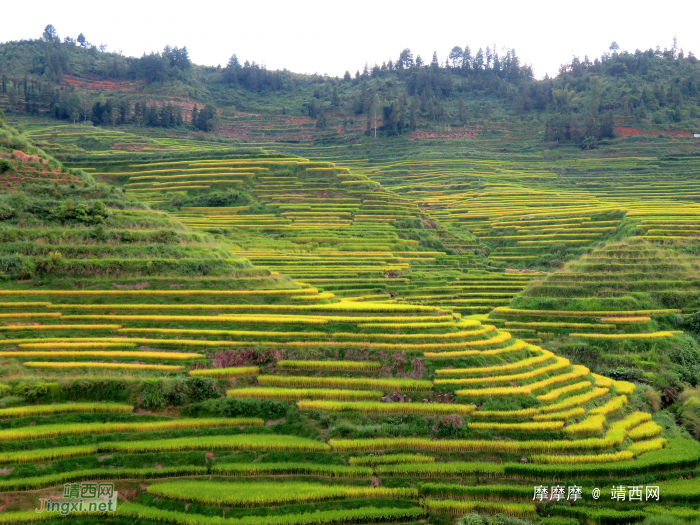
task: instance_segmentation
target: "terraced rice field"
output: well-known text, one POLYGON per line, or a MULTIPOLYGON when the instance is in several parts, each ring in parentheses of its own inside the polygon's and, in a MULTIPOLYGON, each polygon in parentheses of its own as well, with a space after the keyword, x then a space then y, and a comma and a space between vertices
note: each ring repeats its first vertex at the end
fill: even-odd
MULTIPOLYGON (((0 410, 0 490, 12 501, 59 493, 66 483, 113 480, 120 493, 118 520, 200 524, 448 523, 452 516, 474 512, 540 519, 543 506, 533 503, 533 485, 581 485, 583 502, 552 501, 547 514, 605 525, 640 521, 646 514, 624 503, 614 507, 591 499, 593 486, 660 484, 677 512, 693 513, 692 476, 700 465, 700 445, 665 426, 644 404, 645 383, 599 373, 620 363, 658 363, 663 345, 682 344, 686 336, 669 328, 669 316, 689 314, 697 308, 697 261, 690 233, 696 204, 666 201, 661 190, 647 201, 611 181, 609 168, 644 171, 664 164, 646 159, 602 160, 585 165, 591 179, 577 189, 542 163, 469 160, 418 160, 372 165, 359 161, 336 162, 250 149, 235 155, 221 146, 159 138, 172 155, 115 152, 75 161, 99 181, 119 187, 103 196, 110 212, 99 226, 59 227, 16 221, 0 229, 4 255, 19 254, 44 272, 39 277, 4 279, 0 293, 0 393, 5 404, 0 410), (607 350, 594 365, 584 362, 575 351, 595 340, 607 350), (561 269, 543 263, 554 245, 568 245, 561 269), (231 200, 222 207, 205 199, 228 192, 231 200), (248 202, 234 202, 242 192, 252 197, 248 202)), ((35 515, 18 506, 2 514, 6 523, 34 521, 35 515)))

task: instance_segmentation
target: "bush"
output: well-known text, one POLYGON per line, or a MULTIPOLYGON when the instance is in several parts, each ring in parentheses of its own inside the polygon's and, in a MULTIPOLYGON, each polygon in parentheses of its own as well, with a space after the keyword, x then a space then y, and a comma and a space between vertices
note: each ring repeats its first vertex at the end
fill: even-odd
POLYGON ((192 403, 197 403, 220 395, 219 382, 213 379, 197 377, 187 377, 189 378, 167 379, 163 378, 153 379, 147 379, 142 382, 138 394, 138 401, 140 406, 147 409, 160 409, 166 406, 179 406, 192 403))
POLYGON ((75 222, 87 224, 98 224, 103 222, 109 217, 109 211, 103 202, 97 201, 91 206, 84 204, 76 204, 70 199, 59 206, 51 210, 46 219, 64 223, 67 222, 75 222))

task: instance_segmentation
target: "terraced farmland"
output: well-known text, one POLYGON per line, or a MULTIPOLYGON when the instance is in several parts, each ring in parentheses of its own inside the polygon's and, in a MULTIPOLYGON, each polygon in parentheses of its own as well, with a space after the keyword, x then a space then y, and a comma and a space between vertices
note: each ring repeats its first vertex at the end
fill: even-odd
MULTIPOLYGON (((692 231, 694 207, 656 201, 631 205, 588 189, 556 189, 557 174, 541 166, 495 161, 415 161, 396 164, 414 173, 394 173, 391 167, 308 158, 251 148, 222 148, 169 137, 171 152, 123 151, 74 158, 73 186, 28 180, 2 227, 3 280, 0 292, 0 462, 6 523, 62 518, 26 510, 41 496, 60 494, 63 485, 91 481, 114 482, 122 500, 110 520, 204 524, 447 523, 464 513, 500 514, 532 520, 548 517, 607 525, 641 521, 648 513, 631 502, 594 501, 592 487, 629 486, 659 484, 674 513, 694 513, 693 480, 700 463, 700 446, 648 400, 657 367, 674 364, 663 353, 691 342, 673 323, 698 309, 696 253, 691 235, 656 236, 656 232, 692 231), (581 499, 551 497, 534 502, 533 486, 581 487, 581 499), (540 260, 554 245, 569 240, 568 264, 557 271, 540 260), (641 367, 648 376, 618 372, 619 367, 641 367)), ((628 161, 635 170, 650 160, 628 161)))

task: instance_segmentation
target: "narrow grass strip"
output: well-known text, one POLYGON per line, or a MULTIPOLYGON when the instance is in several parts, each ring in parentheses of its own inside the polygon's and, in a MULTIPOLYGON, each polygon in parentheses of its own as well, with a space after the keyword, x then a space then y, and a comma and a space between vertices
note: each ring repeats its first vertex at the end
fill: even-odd
POLYGON ((111 413, 129 413, 133 412, 134 407, 131 405, 103 402, 84 402, 82 403, 66 403, 47 405, 36 405, 6 408, 0 409, 0 418, 14 418, 51 415, 56 414, 79 413, 94 413, 98 412, 111 413))

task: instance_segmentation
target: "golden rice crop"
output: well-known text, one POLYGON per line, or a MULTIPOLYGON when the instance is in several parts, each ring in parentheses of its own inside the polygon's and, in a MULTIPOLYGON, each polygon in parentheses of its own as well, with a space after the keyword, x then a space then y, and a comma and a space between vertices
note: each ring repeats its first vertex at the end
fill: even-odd
POLYGON ((569 397, 555 404, 547 405, 541 407, 542 412, 550 413, 552 412, 556 412, 582 405, 591 400, 606 395, 609 391, 609 389, 600 387, 578 395, 569 397))
POLYGON ((542 328, 553 328, 557 329, 572 328, 591 328, 596 327, 602 329, 609 328, 613 330, 614 326, 589 323, 575 323, 553 322, 515 322, 509 321, 504 323, 506 327, 518 327, 533 328, 537 329, 542 328))
POLYGON ((517 453, 545 453, 582 451, 611 448, 620 446, 624 440, 629 429, 651 419, 650 414, 637 412, 630 415, 620 421, 613 423, 603 437, 591 437, 583 439, 510 441, 498 440, 469 440, 455 439, 437 440, 416 437, 400 438, 337 439, 330 439, 329 444, 333 450, 340 452, 379 451, 396 449, 407 450, 425 450, 439 452, 477 452, 481 451, 517 453))
POLYGON ((205 355, 193 353, 169 352, 129 351, 21 351, 9 351, 7 352, 0 352, 0 358, 24 357, 47 358, 81 358, 85 357, 104 358, 127 358, 157 360, 171 360, 178 361, 202 359, 206 357, 205 355))
POLYGON ((484 356, 497 355, 505 353, 510 353, 520 351, 526 348, 528 344, 520 340, 515 340, 515 342, 507 346, 488 350, 471 350, 447 352, 424 352, 424 356, 428 359, 438 359, 443 358, 448 359, 473 356, 481 355, 484 356))
POLYGON ((100 402, 84 402, 82 403, 66 403, 47 405, 38 405, 4 408, 0 409, 0 418, 13 418, 38 416, 67 413, 99 412, 114 413, 129 413, 133 412, 133 406, 124 404, 100 402))
POLYGON ((539 364, 547 361, 556 356, 553 353, 546 350, 542 350, 539 355, 511 363, 486 367, 462 368, 438 369, 434 372, 439 376, 463 375, 474 374, 495 373, 520 369, 539 364))
POLYGON ((363 389, 380 389, 406 391, 431 391, 433 386, 430 381, 409 379, 357 378, 331 377, 287 376, 278 376, 266 375, 257 377, 260 385, 292 387, 356 388, 363 389))
MULTIPOLYGON (((236 434, 238 435, 204 436, 199 436, 138 441, 108 442, 99 444, 100 451, 107 452, 141 453, 146 452, 161 452, 195 450, 245 450, 268 451, 299 451, 316 452, 327 451, 331 448, 325 443, 307 438, 288 435, 250 434, 236 434)), ((261 425, 263 420, 259 420, 261 425)))
POLYGON ((603 405, 595 408, 590 411, 590 414, 594 414, 607 415, 614 413, 626 406, 628 400, 625 395, 621 395, 613 398, 603 405))
POLYGON ((363 413, 388 414, 452 414, 467 415, 474 411, 476 407, 472 405, 441 403, 391 403, 364 401, 352 402, 330 401, 299 401, 297 404, 301 410, 313 410, 329 412, 340 412, 351 411, 363 413))
POLYGON ((607 463, 630 460, 633 458, 633 453, 627 450, 610 453, 587 455, 533 455, 529 457, 530 461, 537 464, 576 464, 607 463))
MULTIPOLYGON (((48 312, 36 313, 18 312, 16 313, 0 313, 0 319, 19 319, 34 318, 38 319, 57 318, 63 315, 59 313, 48 312)), ((3 295, 5 292, 3 290, 3 295)))
POLYGON ((623 395, 630 395, 636 390, 636 385, 630 382, 618 380, 613 381, 613 383, 616 393, 623 395))
POLYGON ((518 423, 494 423, 474 422, 468 424, 468 428, 472 430, 483 431, 503 431, 526 432, 547 432, 561 430, 564 426, 564 421, 548 421, 550 422, 518 423))
POLYGON ((348 460, 350 465, 355 466, 371 466, 382 465, 405 464, 420 464, 435 463, 435 457, 417 454, 386 454, 388 455, 376 456, 370 456, 352 457, 348 460))
POLYGON ((581 365, 572 365, 572 371, 567 373, 555 375, 550 377, 525 386, 532 392, 548 387, 555 384, 562 383, 588 376, 590 372, 589 369, 581 365))
POLYGON ((437 379, 433 382, 437 385, 444 385, 448 384, 457 385, 462 385, 507 382, 515 382, 529 379, 568 367, 570 363, 568 359, 555 356, 555 363, 550 365, 527 372, 509 375, 478 378, 441 379, 437 379))
POLYGON ((227 391, 227 396, 235 398, 280 399, 289 400, 314 399, 341 400, 379 400, 383 395, 383 391, 366 390, 329 389, 319 388, 286 388, 264 387, 251 387, 249 388, 240 388, 227 391))
POLYGON ((277 362, 278 367, 282 369, 293 369, 297 370, 301 369, 324 370, 346 370, 353 371, 378 370, 381 366, 381 362, 369 361, 322 361, 312 360, 304 361, 282 360, 277 362))
POLYGON ((77 343, 65 342, 29 343, 21 344, 17 345, 22 349, 27 350, 34 350, 51 349, 55 350, 62 349, 92 349, 90 350, 117 348, 132 348, 136 346, 135 343, 127 341, 122 341, 118 342, 91 342, 85 343, 81 342, 77 343))
MULTIPOLYGON (((482 335, 496 330, 495 326, 486 325, 482 329, 470 331, 463 331, 442 333, 438 334, 428 333, 404 334, 388 333, 335 333, 331 334, 333 338, 356 338, 379 339, 424 339, 429 340, 452 339, 458 339, 482 335)), ((438 327, 444 327, 445 323, 440 323, 438 327)), ((387 327, 383 324, 378 327, 387 327)))
POLYGON ((31 308, 48 307, 52 304, 49 302, 0 302, 0 309, 31 308))
POLYGON ((26 367, 31 368, 58 369, 79 369, 84 368, 105 369, 128 370, 145 370, 171 372, 172 371, 181 371, 184 367, 179 365, 141 364, 113 363, 83 362, 25 362, 21 363, 26 367))
POLYGON ((122 334, 138 333, 148 333, 168 335, 211 335, 253 337, 278 338, 295 338, 302 337, 306 339, 315 338, 327 338, 328 334, 321 332, 313 332, 309 331, 299 332, 257 331, 243 330, 222 330, 200 329, 186 329, 138 328, 123 328, 117 331, 122 334))
POLYGON ((60 324, 58 325, 19 325, 1 326, 0 331, 47 331, 70 330, 90 331, 111 330, 116 330, 122 327, 121 326, 112 324, 108 325, 104 324, 60 324))
POLYGON ((94 320, 110 320, 125 321, 148 322, 187 322, 220 323, 271 324, 324 324, 328 322, 328 318, 312 316, 270 315, 262 315, 250 314, 210 316, 166 315, 124 315, 116 314, 114 315, 73 315, 63 316, 63 319, 94 320))
POLYGON ((538 414, 533 416, 534 421, 538 421, 557 420, 559 419, 564 420, 568 420, 573 418, 583 416, 586 410, 581 407, 577 407, 566 411, 549 413, 547 414, 538 414))
POLYGON ((665 447, 668 442, 665 438, 658 438, 649 440, 642 441, 638 441, 629 446, 627 450, 636 456, 648 452, 661 449, 665 447))
POLYGON ((604 426, 606 422, 606 417, 603 415, 589 415, 588 417, 578 423, 567 426, 563 431, 568 435, 596 434, 602 432, 604 426))
POLYGON ((645 316, 639 316, 635 317, 604 317, 599 320, 603 323, 626 324, 646 322, 651 320, 651 317, 645 316))
POLYGON ((554 389, 545 394, 540 395, 536 396, 538 400, 545 403, 549 402, 554 401, 564 394, 580 390, 582 390, 591 386, 591 381, 584 381, 555 389, 554 389))
POLYGON ((634 333, 612 334, 600 334, 570 333, 569 337, 575 337, 605 340, 640 340, 664 338, 674 336, 674 334, 668 331, 658 331, 660 332, 646 333, 634 333))
POLYGON ((291 481, 277 482, 264 481, 224 482, 193 480, 179 480, 152 484, 148 488, 148 492, 171 500, 221 506, 244 507, 261 507, 275 505, 301 504, 318 501, 377 498, 414 498, 418 496, 418 490, 414 488, 394 488, 342 485, 329 485, 316 482, 291 481))
MULTIPOLYGON (((273 295, 295 295, 309 293, 315 294, 319 290, 312 288, 307 289, 283 289, 279 290, 275 289, 265 290, 110 290, 3 290, 2 295, 7 296, 43 295, 54 296, 147 296, 190 296, 194 295, 217 296, 240 296, 273 295)), ((87 305, 86 306, 110 308, 116 305, 87 305)), ((72 308, 76 305, 51 305, 66 308, 72 308)))
POLYGON ((263 426, 264 420, 257 418, 192 418, 163 421, 104 423, 74 423, 41 425, 6 429, 0 430, 0 441, 24 441, 36 439, 46 439, 63 436, 134 432, 150 432, 194 428, 218 428, 240 426, 263 426))
POLYGON ((99 343, 103 342, 108 343, 113 343, 134 342, 134 340, 118 338, 100 337, 62 337, 52 338, 33 338, 11 339, 0 340, 0 344, 5 345, 12 345, 38 343, 69 343, 73 342, 90 343, 99 343))
POLYGON ((248 366, 246 367, 233 367, 223 368, 201 369, 190 370, 188 375, 192 376, 207 377, 221 378, 240 377, 257 375, 260 370, 258 366, 248 366))
POLYGON ((613 380, 604 376, 599 375, 594 373, 590 374, 593 376, 596 386, 605 387, 611 387, 613 383, 613 380))
POLYGON ((635 441, 637 441, 652 438, 657 436, 663 431, 662 427, 655 422, 649 421, 638 426, 634 428, 627 433, 628 437, 635 441))
POLYGON ((643 316, 656 315, 670 313, 680 313, 681 311, 677 309, 638 310, 636 311, 575 311, 553 310, 536 310, 514 309, 507 307, 498 307, 493 310, 493 313, 501 315, 523 315, 546 316, 551 316, 558 317, 562 316, 583 317, 601 317, 624 316, 643 316))

